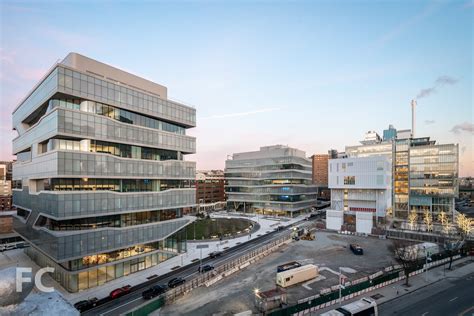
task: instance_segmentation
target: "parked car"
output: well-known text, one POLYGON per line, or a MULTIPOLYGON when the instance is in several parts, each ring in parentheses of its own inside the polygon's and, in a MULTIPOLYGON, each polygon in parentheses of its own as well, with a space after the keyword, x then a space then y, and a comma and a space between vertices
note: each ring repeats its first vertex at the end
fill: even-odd
POLYGON ((97 304, 98 299, 95 297, 94 297, 87 300, 83 300, 78 302, 74 304, 74 307, 81 312, 88 310, 96 306, 97 304))
POLYGON ((357 244, 350 244, 350 248, 353 253, 357 255, 363 255, 363 249, 357 244))
POLYGON ((285 229, 285 226, 281 225, 280 225, 278 226, 277 226, 275 230, 280 231, 285 229))
POLYGON ((127 285, 116 289, 111 292, 110 291, 109 297, 113 299, 117 298, 126 294, 130 292, 131 290, 131 285, 127 285))
POLYGON ((208 272, 214 269, 214 266, 210 265, 205 265, 201 268, 201 272, 203 272, 201 273, 208 272))
POLYGON ((142 297, 145 299, 150 299, 162 294, 166 291, 166 286, 164 285, 155 285, 148 289, 143 292, 142 293, 142 297))
POLYGON ((170 288, 174 288, 185 283, 185 280, 183 278, 179 277, 171 279, 168 283, 168 287, 170 288))
POLYGON ((222 255, 222 252, 220 251, 214 251, 216 252, 211 252, 209 255, 210 258, 214 258, 218 257, 222 255))

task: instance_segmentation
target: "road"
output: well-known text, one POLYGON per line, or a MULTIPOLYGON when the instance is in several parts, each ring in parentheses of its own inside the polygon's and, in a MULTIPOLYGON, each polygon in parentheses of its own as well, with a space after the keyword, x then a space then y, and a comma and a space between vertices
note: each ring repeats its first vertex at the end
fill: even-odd
MULTIPOLYGON (((188 280, 194 277, 198 274, 197 270, 200 262, 196 262, 186 266, 182 269, 159 277, 142 287, 137 286, 132 289, 132 292, 125 296, 109 301, 83 313, 80 315, 116 315, 127 312, 143 303, 144 301, 141 294, 144 290, 155 284, 167 284, 168 281, 176 277, 181 277, 188 280)), ((233 260, 242 255, 250 251, 260 247, 277 239, 288 233, 288 229, 280 231, 274 231, 260 237, 241 244, 226 250, 221 257, 212 259, 208 257, 202 260, 202 264, 210 264, 216 267, 226 262, 233 260)), ((302 227, 309 225, 313 222, 311 221, 301 221, 292 225, 298 225, 302 227)))
POLYGON ((448 278, 439 282, 430 285, 411 294, 405 295, 397 299, 384 303, 379 306, 379 314, 384 316, 387 315, 400 315, 441 316, 450 315, 469 316, 474 315, 474 273, 460 278, 448 278))

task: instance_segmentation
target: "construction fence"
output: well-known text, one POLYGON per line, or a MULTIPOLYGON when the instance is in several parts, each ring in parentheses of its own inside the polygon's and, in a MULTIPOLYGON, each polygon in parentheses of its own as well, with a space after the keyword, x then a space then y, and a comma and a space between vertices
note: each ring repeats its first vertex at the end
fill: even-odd
POLYGON ((201 286, 209 286, 230 275, 269 255, 283 245, 291 242, 291 234, 285 234, 285 235, 273 241, 254 250, 248 252, 232 261, 227 262, 215 267, 215 269, 209 272, 201 274, 190 280, 187 280, 183 285, 170 289, 162 295, 152 300, 141 305, 132 311, 126 314, 128 316, 145 316, 156 310, 166 304, 172 303, 182 296, 201 286))
MULTIPOLYGON (((400 265, 396 265, 385 268, 384 271, 380 271, 369 276, 360 279, 345 283, 343 289, 341 289, 341 298, 339 295, 339 284, 327 289, 322 289, 319 294, 303 299, 299 300, 298 304, 267 313, 267 315, 276 316, 305 315, 318 310, 323 309, 342 301, 352 299, 352 298, 405 279, 404 271, 402 271, 400 265)), ((423 272, 427 269, 447 263, 450 259, 448 255, 444 254, 438 254, 436 261, 426 264, 420 262, 411 267, 409 275, 412 276, 423 272)), ((459 259, 461 255, 454 255, 453 260, 459 259)))

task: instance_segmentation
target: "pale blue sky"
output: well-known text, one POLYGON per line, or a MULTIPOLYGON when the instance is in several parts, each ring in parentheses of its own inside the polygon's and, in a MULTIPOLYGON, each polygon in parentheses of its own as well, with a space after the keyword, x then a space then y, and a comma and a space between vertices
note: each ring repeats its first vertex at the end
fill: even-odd
POLYGON ((457 80, 456 84, 440 86, 435 93, 418 100, 417 119, 417 136, 430 136, 442 143, 453 142, 461 144, 461 175, 474 175, 473 150, 473 1, 323 1, 297 1, 175 2, 74 2, 41 2, 1 1, 1 118, 0 159, 10 159, 12 133, 10 114, 19 101, 55 61, 74 51, 118 67, 167 86, 170 97, 193 105, 197 108, 198 127, 188 132, 198 137, 198 154, 187 158, 196 160, 200 169, 223 168, 227 154, 240 151, 255 150, 264 145, 285 144, 305 150, 308 156, 314 153, 324 153, 332 147, 344 151, 344 146, 357 144, 367 130, 383 131, 390 123, 401 129, 410 127, 410 101, 422 89, 432 87, 439 76, 448 76, 457 80))

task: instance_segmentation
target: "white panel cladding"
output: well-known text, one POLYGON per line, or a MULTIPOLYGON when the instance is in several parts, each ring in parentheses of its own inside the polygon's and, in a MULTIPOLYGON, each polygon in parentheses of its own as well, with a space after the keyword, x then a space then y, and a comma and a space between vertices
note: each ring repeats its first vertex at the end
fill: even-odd
POLYGON ((376 156, 372 157, 347 158, 335 159, 330 159, 328 166, 329 179, 328 184, 329 188, 350 189, 389 189, 391 186, 391 163, 389 159, 383 156, 376 156), (353 177, 354 182, 350 184, 351 177, 353 177))
POLYGON ((373 225, 373 213, 369 212, 356 212, 356 231, 359 233, 371 234, 373 225))
POLYGON ((340 231, 343 223, 343 213, 342 211, 334 210, 327 210, 326 213, 326 227, 327 229, 336 230, 340 231))
POLYGON ((99 177, 120 178, 172 179, 194 179, 195 173, 195 162, 189 161, 168 160, 164 161, 146 160, 122 158, 107 154, 72 151, 51 151, 33 158, 31 162, 23 163, 15 163, 15 179, 23 179, 28 177, 32 179, 51 178, 68 176, 75 177, 79 176, 89 178, 99 177))

